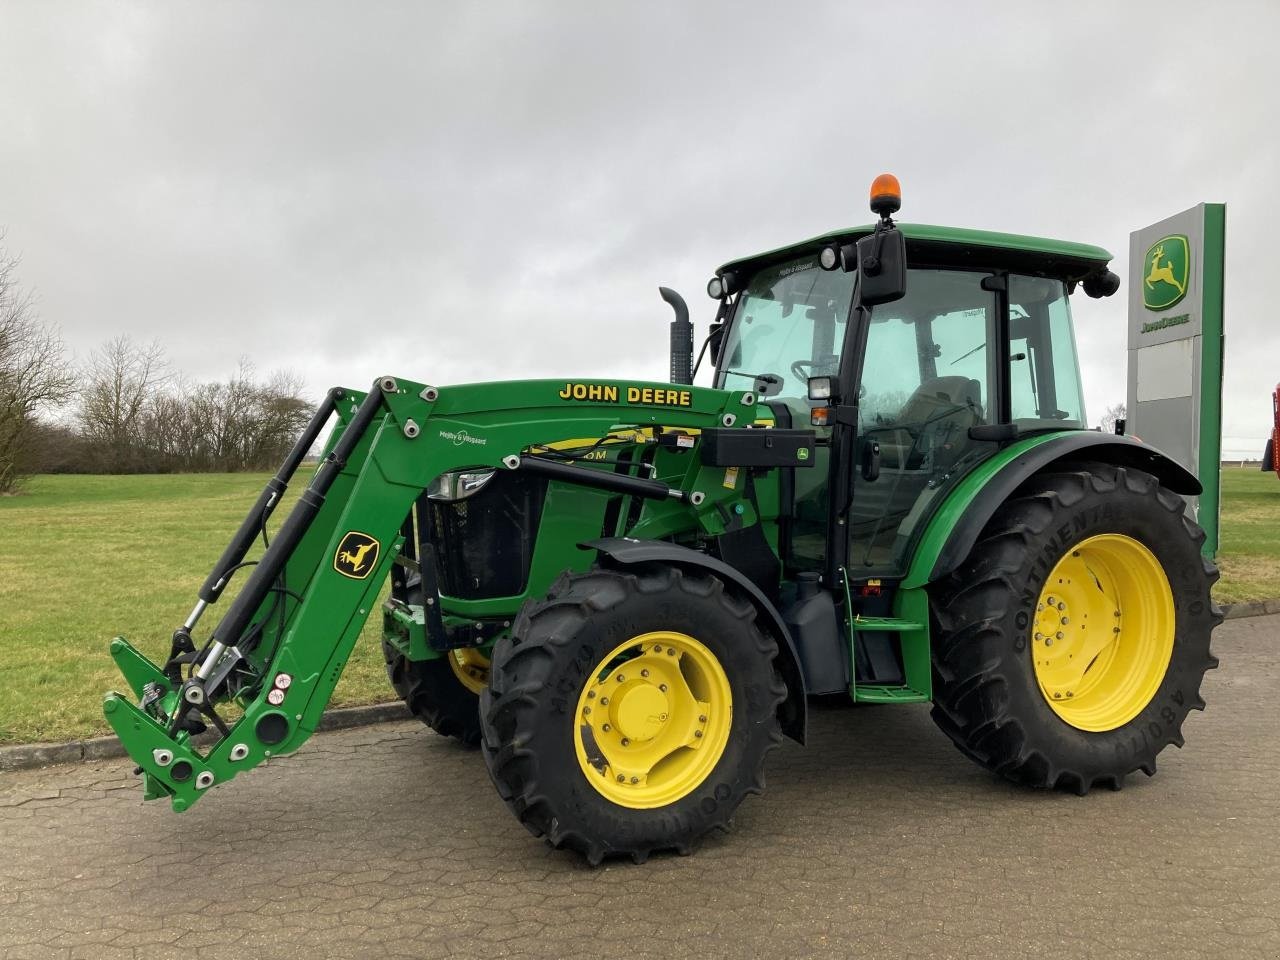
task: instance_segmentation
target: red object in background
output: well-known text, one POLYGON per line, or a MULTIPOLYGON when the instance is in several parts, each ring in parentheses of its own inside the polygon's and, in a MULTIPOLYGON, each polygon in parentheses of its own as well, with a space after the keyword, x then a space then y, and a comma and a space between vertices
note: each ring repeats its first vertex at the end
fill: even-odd
POLYGON ((1275 451, 1280 450, 1280 383, 1273 393, 1273 426, 1271 442, 1267 448, 1272 451, 1270 469, 1274 470, 1280 477, 1280 460, 1275 451))

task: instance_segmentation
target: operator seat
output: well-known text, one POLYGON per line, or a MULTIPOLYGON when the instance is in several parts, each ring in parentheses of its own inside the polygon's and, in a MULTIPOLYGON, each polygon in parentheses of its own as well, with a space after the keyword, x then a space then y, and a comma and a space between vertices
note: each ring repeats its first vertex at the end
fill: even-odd
POLYGON ((927 454, 932 450, 934 461, 955 462, 969 443, 968 429, 984 421, 980 381, 962 376, 943 376, 924 381, 912 394, 892 422, 873 428, 868 434, 879 438, 882 467, 893 469, 919 469, 927 454))

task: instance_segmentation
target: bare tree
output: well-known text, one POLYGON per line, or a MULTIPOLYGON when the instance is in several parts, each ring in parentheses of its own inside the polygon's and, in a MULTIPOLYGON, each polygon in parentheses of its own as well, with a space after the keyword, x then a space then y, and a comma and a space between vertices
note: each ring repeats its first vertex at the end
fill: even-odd
POLYGON ((11 492, 18 484, 34 433, 37 413, 47 407, 65 402, 73 391, 74 379, 65 357, 64 345, 55 331, 41 320, 36 312, 34 294, 22 289, 15 277, 19 259, 0 246, 0 493, 11 492))
POLYGON ((1099 427, 1103 433, 1114 434, 1117 421, 1126 419, 1126 405, 1124 402, 1108 406, 1103 416, 1099 422, 1099 427))
POLYGON ((235 471, 272 468, 279 463, 310 416, 311 406, 302 396, 302 381, 288 372, 273 373, 265 382, 257 381, 252 364, 244 358, 227 381, 198 383, 165 376, 159 346, 141 350, 120 337, 95 354, 81 402, 81 429, 91 455, 83 468, 110 472, 235 471))
POLYGON ((93 355, 84 374, 79 413, 81 432, 99 454, 102 468, 109 472, 127 472, 145 468, 142 429, 147 411, 168 378, 163 350, 158 342, 143 346, 136 345, 126 334, 109 341, 93 355))

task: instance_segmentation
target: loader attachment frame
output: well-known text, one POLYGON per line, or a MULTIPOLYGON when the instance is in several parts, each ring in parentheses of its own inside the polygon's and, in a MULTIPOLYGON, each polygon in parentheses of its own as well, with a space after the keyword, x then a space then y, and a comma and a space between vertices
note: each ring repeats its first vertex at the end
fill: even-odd
MULTIPOLYGON (((383 376, 368 393, 334 388, 254 505, 200 589, 196 606, 174 635, 169 661, 156 665, 118 636, 110 650, 133 695, 110 692, 103 701, 106 718, 143 775, 147 798, 170 797, 175 810, 185 810, 209 789, 274 756, 295 752, 315 729, 404 542, 406 519, 424 490, 440 475, 463 469, 525 470, 591 488, 611 489, 650 504, 645 535, 662 536, 685 529, 714 536, 758 517, 742 483, 725 484, 725 470, 692 455, 679 461, 683 475, 673 482, 623 475, 607 464, 569 465, 543 453, 574 438, 606 437, 618 431, 702 430, 749 425, 756 415, 753 393, 640 382, 578 383, 539 381, 435 387, 383 376), (267 541, 267 520, 327 423, 337 421, 310 481, 258 560, 243 560, 259 534, 267 541), (201 618, 219 599, 237 572, 249 574, 218 624, 199 647, 194 636, 201 618), (194 737, 210 725, 218 732, 214 743, 198 748, 194 737)), ((595 555, 583 546, 584 566, 595 555)))

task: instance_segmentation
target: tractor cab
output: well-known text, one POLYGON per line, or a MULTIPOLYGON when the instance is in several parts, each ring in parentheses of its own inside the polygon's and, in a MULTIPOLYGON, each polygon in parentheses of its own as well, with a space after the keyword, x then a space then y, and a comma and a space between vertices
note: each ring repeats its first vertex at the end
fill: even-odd
POLYGON ((1098 247, 1029 237, 911 224, 892 225, 887 216, 877 225, 839 231, 723 266, 716 274, 725 324, 718 337, 715 385, 727 389, 756 389, 780 426, 811 427, 818 433, 817 470, 796 471, 787 496, 784 564, 792 571, 845 569, 853 579, 904 575, 924 522, 964 476, 1016 438, 1046 432, 1086 428, 1069 296, 1078 287, 1095 297, 1115 290, 1116 280, 1106 267, 1111 255, 1098 247), (864 294, 858 249, 888 230, 901 235, 906 281, 886 293, 882 282, 872 304, 864 294))

